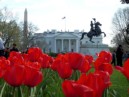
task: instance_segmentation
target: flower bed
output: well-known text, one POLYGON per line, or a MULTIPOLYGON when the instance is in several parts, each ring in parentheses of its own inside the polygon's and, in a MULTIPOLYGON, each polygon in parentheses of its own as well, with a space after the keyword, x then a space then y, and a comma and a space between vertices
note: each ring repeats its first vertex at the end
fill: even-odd
MULTIPOLYGON (((0 76, 1 77, 0 84, 0 88, 1 90, 0 97, 124 97, 123 94, 119 94, 119 89, 118 92, 116 91, 118 88, 115 88, 115 84, 114 80, 110 80, 115 72, 116 74, 116 70, 114 70, 112 65, 110 64, 112 60, 112 56, 110 52, 105 51, 101 51, 101 52, 97 54, 98 58, 95 61, 92 56, 88 55, 85 55, 77 53, 72 53, 74 52, 64 54, 60 54, 56 57, 55 58, 43 53, 40 48, 30 48, 26 54, 24 54, 17 52, 11 52, 9 58, 7 59, 3 57, 0 58, 0 71, 1 69, 0 76)), ((124 67, 116 67, 116 69, 120 71, 128 78, 129 75, 128 70, 129 66, 127 66, 128 64, 128 59, 125 65, 124 63, 124 67)), ((119 82, 121 79, 122 74, 121 76, 118 76, 119 82)), ((119 85, 119 88, 123 86, 119 85)))

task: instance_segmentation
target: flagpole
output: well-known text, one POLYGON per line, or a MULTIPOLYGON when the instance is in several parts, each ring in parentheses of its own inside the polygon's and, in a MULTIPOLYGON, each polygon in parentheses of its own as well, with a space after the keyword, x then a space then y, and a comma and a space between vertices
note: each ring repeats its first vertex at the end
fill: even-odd
POLYGON ((66 19, 65 15, 62 19, 64 20, 64 30, 66 33, 66 19))
POLYGON ((66 31, 66 17, 65 19, 65 33, 66 31))

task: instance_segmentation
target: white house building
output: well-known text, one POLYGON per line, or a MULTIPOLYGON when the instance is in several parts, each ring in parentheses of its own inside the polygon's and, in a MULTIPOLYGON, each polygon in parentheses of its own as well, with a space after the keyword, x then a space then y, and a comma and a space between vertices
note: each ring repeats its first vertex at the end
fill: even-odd
POLYGON ((50 31, 47 31, 43 33, 35 33, 34 38, 34 45, 36 45, 40 47, 45 52, 52 52, 56 53, 65 52, 77 52, 85 54, 90 54, 94 56, 96 53, 101 51, 102 50, 109 50, 108 47, 108 45, 102 43, 103 36, 101 35, 98 37, 93 37, 93 39, 91 39, 95 42, 93 43, 90 42, 88 37, 86 36, 85 35, 84 39, 80 40, 80 38, 82 34, 82 32, 77 31, 77 30, 73 32, 64 32, 54 30, 50 31))

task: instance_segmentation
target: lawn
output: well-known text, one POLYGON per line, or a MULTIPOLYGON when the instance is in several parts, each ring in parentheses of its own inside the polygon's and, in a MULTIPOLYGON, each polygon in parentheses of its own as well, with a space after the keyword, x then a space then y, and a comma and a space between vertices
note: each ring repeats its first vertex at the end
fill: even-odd
MULTIPOLYGON (((118 71, 114 69, 114 71, 112 75, 111 76, 111 80, 112 84, 109 89, 112 90, 116 91, 116 94, 117 92, 119 96, 120 94, 120 97, 129 97, 129 91, 128 93, 129 87, 129 82, 123 74, 118 71)), ((63 81, 58 75, 55 71, 50 70, 48 75, 44 78, 47 80, 47 88, 45 89, 46 93, 46 97, 49 97, 50 97, 50 95, 48 96, 48 94, 51 93, 51 96, 53 93, 53 97, 56 93, 56 96, 64 97, 61 87, 61 82, 63 81), (49 93, 47 92, 49 91, 49 93)), ((93 72, 94 70, 92 69, 89 71, 93 72)), ((113 96, 107 96, 110 97, 115 97, 113 96)))
POLYGON ((122 97, 129 97, 129 90, 128 92, 129 88, 129 82, 123 74, 116 70, 114 70, 113 74, 111 76, 111 80, 112 84, 110 88, 115 90, 115 92, 116 90, 118 94, 122 97))
MULTIPOLYGON (((61 97, 65 97, 62 91, 61 84, 63 82, 63 78, 62 80, 58 75, 58 73, 50 69, 44 69, 43 71, 44 77, 43 82, 38 85, 37 87, 33 88, 31 88, 31 96, 26 96, 26 94, 30 93, 28 92, 27 92, 29 88, 27 88, 26 86, 22 86, 22 88, 21 86, 23 95, 22 97, 61 97)), ((113 74, 111 76, 111 80, 112 84, 109 88, 109 90, 113 90, 117 92, 115 93, 119 93, 117 94, 121 96, 105 96, 108 97, 129 97, 129 91, 128 93, 129 87, 129 83, 124 75, 116 70, 114 70, 113 74)), ((13 91, 13 87, 10 87, 12 86, 6 84, 6 88, 4 90, 3 96, 0 97, 15 97, 13 96, 15 95, 11 93, 15 93, 10 91, 13 91)), ((93 69, 92 69, 88 72, 92 72, 95 70, 93 69)), ((21 96, 14 96, 16 97, 21 97, 21 96)), ((3 84, 0 85, 3 86, 3 84)), ((78 72, 80 75, 79 71, 78 72)), ((15 92, 17 92, 16 90, 15 92)))

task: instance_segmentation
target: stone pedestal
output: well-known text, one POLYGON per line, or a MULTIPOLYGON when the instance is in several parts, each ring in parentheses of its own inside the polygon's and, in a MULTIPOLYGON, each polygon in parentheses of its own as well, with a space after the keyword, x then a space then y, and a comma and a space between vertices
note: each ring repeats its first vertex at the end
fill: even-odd
POLYGON ((97 57, 96 54, 97 53, 98 53, 103 50, 109 51, 109 49, 108 45, 104 44, 94 44, 90 43, 92 44, 84 44, 80 45, 80 53, 82 53, 86 55, 92 55, 95 59, 97 57))

